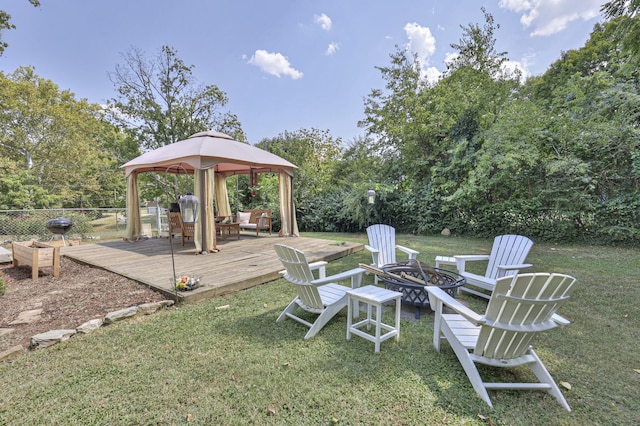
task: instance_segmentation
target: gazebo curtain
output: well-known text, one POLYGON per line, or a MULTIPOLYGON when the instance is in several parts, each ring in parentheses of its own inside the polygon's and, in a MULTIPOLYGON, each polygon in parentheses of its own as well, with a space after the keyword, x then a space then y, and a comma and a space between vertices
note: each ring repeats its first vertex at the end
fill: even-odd
POLYGON ((218 216, 232 216, 231 209, 228 195, 227 186, 227 177, 219 173, 215 175, 215 193, 217 213, 218 216))
POLYGON ((293 177, 285 172, 280 172, 278 175, 280 202, 281 228, 279 232, 279 236, 297 236, 299 235, 293 200, 293 177))
MULTIPOLYGON (((194 176, 194 192, 201 202, 201 216, 199 221, 204 221, 204 227, 196 225, 194 240, 197 252, 206 251, 217 251, 217 247, 215 227, 215 212, 213 211, 214 191, 216 196, 216 205, 219 216, 231 216, 231 212, 226 185, 226 176, 219 174, 214 174, 213 168, 202 170, 196 170, 194 176), (203 246, 203 227, 206 234, 205 243, 203 246)), ((281 227, 278 235, 286 237, 299 235, 293 199, 293 176, 281 170, 278 175, 281 227)), ((138 240, 141 235, 141 229, 140 208, 138 186, 138 172, 134 171, 127 176, 127 188, 126 207, 127 223, 125 240, 132 241, 138 240)))
POLYGON ((138 173, 134 172, 127 176, 126 182, 127 186, 126 197, 126 234, 124 239, 130 241, 135 241, 140 237, 141 231, 141 226, 138 191, 138 173))
POLYGON ((194 241, 197 252, 208 252, 217 251, 214 213, 213 208, 214 176, 213 168, 203 170, 195 169, 194 178, 194 193, 200 200, 200 204, 201 217, 197 220, 202 221, 202 226, 196 226, 195 229, 194 241))

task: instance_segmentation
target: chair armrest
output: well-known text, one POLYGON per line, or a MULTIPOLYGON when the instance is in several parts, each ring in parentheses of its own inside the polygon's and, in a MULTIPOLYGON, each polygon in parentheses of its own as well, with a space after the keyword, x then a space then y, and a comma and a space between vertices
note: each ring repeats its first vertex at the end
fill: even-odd
POLYGON ((409 256, 409 259, 416 259, 416 258, 419 253, 418 251, 399 245, 396 245, 396 249, 397 249, 405 253, 409 256))
POLYGON ((457 300, 452 297, 439 287, 435 286, 425 286, 424 289, 429 293, 430 301, 432 304, 432 308, 436 313, 436 315, 442 315, 442 306, 446 306, 462 316, 475 325, 479 325, 484 323, 484 316, 477 313, 467 307, 457 300), (433 303, 435 300, 435 307, 433 303))
POLYGON ((364 248, 367 250, 372 253, 376 253, 376 255, 380 251, 368 245, 364 245, 364 248))
MULTIPOLYGON (((325 278, 326 276, 326 265, 329 263, 325 261, 316 261, 318 262, 309 263, 309 267, 311 271, 318 270, 319 270, 319 279, 325 278)), ((285 270, 281 270, 277 273, 283 277, 286 275, 287 271, 285 270)))
POLYGON ((456 255, 452 257, 454 257, 456 261, 456 266, 459 272, 465 271, 466 261, 470 261, 489 260, 491 255, 456 255))
POLYGON ((501 270, 516 270, 528 268, 534 266, 531 264, 517 264, 513 265, 497 265, 496 267, 501 270))
POLYGON ((552 314, 551 320, 555 322, 559 327, 562 327, 570 325, 571 322, 567 319, 560 315, 556 314, 554 314, 553 316, 552 314))
POLYGON ((370 252, 371 252, 372 255, 373 265, 377 267, 379 264, 378 260, 379 258, 379 250, 376 249, 368 245, 365 245, 364 248, 370 252))
POLYGON ((318 262, 309 263, 309 267, 311 271, 319 270, 319 279, 326 278, 326 265, 329 263, 326 261, 316 261, 318 262))
POLYGON ((311 282, 312 285, 322 285, 337 282, 344 281, 350 279, 352 288, 358 288, 360 285, 362 280, 362 276, 366 271, 361 268, 354 268, 354 269, 337 274, 322 278, 317 279, 311 282))

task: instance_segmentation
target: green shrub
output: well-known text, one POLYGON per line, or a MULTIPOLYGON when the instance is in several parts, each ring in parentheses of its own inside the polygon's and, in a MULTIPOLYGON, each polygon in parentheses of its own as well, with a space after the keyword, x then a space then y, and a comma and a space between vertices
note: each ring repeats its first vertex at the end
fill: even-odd
POLYGON ((0 296, 3 296, 5 294, 6 290, 6 284, 5 284, 3 279, 1 275, 0 278, 0 296))

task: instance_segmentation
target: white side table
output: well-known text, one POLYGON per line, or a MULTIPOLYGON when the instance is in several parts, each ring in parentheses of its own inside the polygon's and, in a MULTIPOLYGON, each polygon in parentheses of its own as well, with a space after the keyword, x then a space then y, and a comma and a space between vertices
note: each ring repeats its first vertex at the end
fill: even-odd
POLYGON ((402 293, 371 285, 366 286, 347 291, 348 297, 347 334, 346 337, 349 341, 352 333, 375 343, 375 352, 379 352, 381 342, 395 336, 396 340, 399 340, 400 328, 401 301, 402 293), (395 323, 394 326, 382 323, 382 304, 390 301, 395 299, 395 323), (367 319, 353 324, 352 319, 357 312, 352 312, 358 301, 367 304, 367 319), (371 325, 375 325, 375 335, 371 334, 359 329, 365 324, 370 331, 371 325), (372 307, 375 306, 376 310, 375 318, 372 318, 372 307), (382 333, 383 328, 386 332, 382 333))
POLYGON ((441 256, 436 256, 435 261, 435 268, 439 269, 442 265, 447 265, 456 266, 456 261, 455 257, 441 256))

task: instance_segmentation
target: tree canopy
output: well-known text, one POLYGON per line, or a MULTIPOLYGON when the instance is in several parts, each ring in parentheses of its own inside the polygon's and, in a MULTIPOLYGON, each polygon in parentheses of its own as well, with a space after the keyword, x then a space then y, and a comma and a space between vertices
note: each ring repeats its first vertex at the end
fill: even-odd
POLYGON ((193 134, 203 130, 214 129, 229 134, 238 140, 244 141, 245 137, 237 117, 229 112, 222 110, 228 102, 227 94, 215 85, 198 85, 193 76, 193 65, 188 66, 178 56, 176 50, 168 46, 163 46, 155 58, 149 61, 139 49, 133 48, 122 54, 125 63, 116 66, 110 77, 118 95, 109 101, 109 108, 113 122, 125 129, 141 150, 152 149, 182 140, 193 134))
POLYGON ((105 190, 110 192, 122 186, 123 181, 110 177, 117 165, 109 154, 104 145, 107 141, 117 139, 119 132, 102 119, 102 111, 98 105, 89 104, 85 99, 77 100, 74 94, 67 90, 61 90, 52 82, 37 76, 32 67, 23 67, 6 76, 0 72, 0 103, 4 106, 0 111, 0 157, 4 164, 0 175, 4 189, 0 204, 14 208, 29 208, 81 204, 84 197, 85 205, 104 205, 103 195, 105 190))

